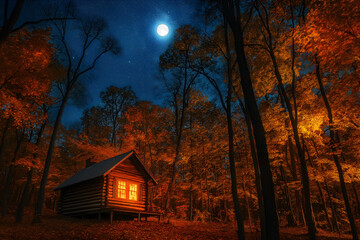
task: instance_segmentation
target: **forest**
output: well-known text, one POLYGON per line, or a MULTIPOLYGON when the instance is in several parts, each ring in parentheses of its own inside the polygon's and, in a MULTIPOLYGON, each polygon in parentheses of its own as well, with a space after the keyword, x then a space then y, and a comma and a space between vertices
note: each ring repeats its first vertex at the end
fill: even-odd
MULTIPOLYGON (((101 102, 83 111, 80 126, 65 126, 62 122, 65 108, 79 99, 88 83, 88 78, 106 55, 122 55, 121 43, 108 31, 106 21, 100 17, 87 16, 71 0, 47 5, 43 16, 33 21, 21 22, 25 0, 5 1, 0 34, 0 180, 1 204, 0 238, 11 239, 12 227, 20 229, 48 222, 47 218, 59 218, 56 211, 59 194, 52 189, 83 168, 87 160, 98 162, 134 149, 159 182, 149 193, 149 209, 162 213, 165 220, 161 223, 149 223, 160 235, 154 235, 145 222, 135 226, 143 231, 143 239, 210 239, 210 235, 202 238, 195 228, 185 237, 181 233, 190 222, 206 224, 220 233, 220 226, 231 228, 229 237, 213 234, 214 239, 286 239, 287 234, 296 234, 290 239, 359 239, 360 223, 360 72, 360 0, 199 0, 197 4, 198 23, 179 26, 167 48, 158 59, 159 65, 156 74, 161 105, 139 98, 134 90, 119 79, 117 86, 110 85, 100 93, 101 102), (68 36, 75 33, 81 36, 76 50, 68 36), (165 221, 184 224, 173 232, 165 221)), ((89 232, 84 235, 65 235, 62 239, 99 239, 89 232)), ((104 235, 109 239, 135 239, 136 235, 115 235, 104 235)), ((96 222, 87 223, 103 229, 115 227, 96 222)), ((44 232, 51 231, 56 222, 42 226, 44 232)), ((38 239, 49 239, 51 235, 39 235, 38 239)), ((77 224, 82 227, 81 220, 70 220, 77 224)), ((120 229, 126 229, 121 223, 116 223, 120 229)))

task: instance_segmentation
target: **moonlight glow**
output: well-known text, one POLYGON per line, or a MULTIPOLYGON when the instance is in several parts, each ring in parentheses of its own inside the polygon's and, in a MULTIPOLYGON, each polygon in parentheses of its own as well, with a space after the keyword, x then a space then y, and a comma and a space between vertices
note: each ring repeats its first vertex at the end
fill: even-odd
POLYGON ((168 26, 164 24, 160 24, 157 28, 157 31, 158 35, 162 36, 166 36, 168 34, 169 30, 168 26))

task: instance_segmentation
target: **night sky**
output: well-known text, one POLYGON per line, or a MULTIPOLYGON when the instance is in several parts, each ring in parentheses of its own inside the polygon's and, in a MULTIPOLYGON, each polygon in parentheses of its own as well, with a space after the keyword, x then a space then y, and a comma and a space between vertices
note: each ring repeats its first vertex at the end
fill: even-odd
POLYGON ((154 102, 156 104, 161 104, 162 100, 156 97, 156 88, 159 83, 156 78, 158 68, 159 56, 165 51, 167 47, 172 41, 175 31, 180 25, 191 24, 195 17, 196 1, 172 0, 158 0, 154 1, 146 0, 102 0, 77 0, 76 3, 81 14, 94 14, 102 16, 107 20, 109 27, 110 33, 119 40, 122 51, 120 55, 116 56, 107 55, 102 58, 97 66, 86 81, 87 99, 86 103, 80 105, 68 104, 63 117, 62 121, 65 126, 70 126, 79 123, 83 109, 100 104, 99 93, 111 85, 120 87, 130 85, 140 100, 146 100, 154 102), (168 25, 169 29, 169 34, 163 38, 156 34, 156 27, 162 23, 168 25))

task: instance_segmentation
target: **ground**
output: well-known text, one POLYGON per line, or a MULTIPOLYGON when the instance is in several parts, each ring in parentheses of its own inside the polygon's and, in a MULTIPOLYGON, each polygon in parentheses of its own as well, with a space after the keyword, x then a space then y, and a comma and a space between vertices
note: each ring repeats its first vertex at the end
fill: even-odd
MULTIPOLYGON (((210 240, 221 239, 225 240, 236 239, 235 224, 193 222, 177 220, 163 221, 159 222, 155 219, 151 219, 147 222, 127 221, 115 221, 111 226, 107 220, 87 219, 79 219, 60 216, 55 213, 47 211, 42 218, 42 223, 32 225, 30 217, 26 217, 23 224, 14 224, 14 219, 11 214, 7 218, 0 220, 0 239, 5 240, 10 239, 14 239, 18 240, 27 239, 31 240, 36 239, 60 239, 58 240, 73 239, 91 240, 100 239, 116 239, 120 240, 125 239, 189 239, 210 240)), ((296 240, 307 239, 304 235, 306 230, 303 228, 281 228, 281 239, 287 239, 296 240)), ((320 232, 318 239, 324 240, 347 239, 351 239, 350 235, 339 236, 335 235, 332 236, 324 232, 320 232)), ((260 239, 259 233, 253 232, 251 234, 247 228, 247 233, 248 239, 260 239)))

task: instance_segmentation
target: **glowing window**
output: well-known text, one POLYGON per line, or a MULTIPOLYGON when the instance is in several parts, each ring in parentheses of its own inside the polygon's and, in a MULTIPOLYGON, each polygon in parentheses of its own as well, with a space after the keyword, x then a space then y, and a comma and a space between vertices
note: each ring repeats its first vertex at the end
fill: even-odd
POLYGON ((118 181, 117 184, 117 190, 118 188, 117 197, 119 198, 126 199, 126 182, 122 181, 118 181))
POLYGON ((137 184, 129 184, 129 200, 135 200, 136 202, 137 198, 137 184))

